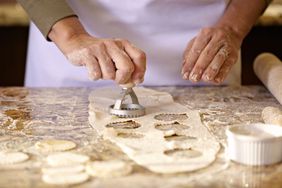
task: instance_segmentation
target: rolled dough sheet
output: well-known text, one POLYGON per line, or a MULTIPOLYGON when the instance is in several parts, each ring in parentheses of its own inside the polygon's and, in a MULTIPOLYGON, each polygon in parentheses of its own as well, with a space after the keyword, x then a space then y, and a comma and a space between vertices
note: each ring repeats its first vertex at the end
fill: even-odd
POLYGON ((214 161, 220 148, 219 144, 202 123, 198 111, 189 110, 184 106, 174 102, 170 94, 140 87, 134 89, 139 99, 139 101, 146 109, 146 115, 142 117, 128 119, 120 118, 107 114, 108 106, 114 103, 119 96, 119 90, 115 88, 106 88, 98 89, 92 92, 89 97, 90 102, 89 107, 89 121, 92 127, 97 130, 99 134, 105 138, 110 140, 116 144, 134 161, 138 164, 145 167, 154 172, 161 173, 174 173, 192 171, 206 167, 214 161), (166 140, 164 131, 155 128, 156 124, 165 126, 168 124, 186 126, 189 128, 177 130, 178 133, 192 139, 176 140, 166 140), (132 120, 140 125, 137 129, 115 129, 106 125, 118 122, 123 122, 132 120), (165 121, 153 118, 160 114, 185 114, 188 118, 171 119, 165 121), (123 131, 126 134, 135 134, 140 136, 134 137, 125 137, 118 134, 123 131), (171 148, 172 144, 176 148, 171 148))

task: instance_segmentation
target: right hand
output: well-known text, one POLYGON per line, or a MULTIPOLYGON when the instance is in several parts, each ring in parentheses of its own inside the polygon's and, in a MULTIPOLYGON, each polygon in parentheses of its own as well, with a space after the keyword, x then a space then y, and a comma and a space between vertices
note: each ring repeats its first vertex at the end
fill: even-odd
POLYGON ((74 16, 65 18, 55 23, 48 35, 48 36, 58 47, 73 65, 84 66, 88 69, 89 78, 93 80, 106 79, 114 80, 119 84, 124 84, 131 83, 138 84, 143 82, 146 69, 146 56, 144 52, 133 45, 129 41, 121 39, 103 39, 92 37, 87 33, 77 17, 74 16))
POLYGON ((67 51, 65 54, 69 61, 73 64, 79 66, 85 66, 88 70, 89 78, 93 80, 103 79, 107 79, 114 80, 119 84, 124 84, 130 82, 137 84, 143 83, 146 66, 146 56, 144 52, 132 45, 129 41, 121 39, 101 39, 95 38, 89 35, 81 35, 70 40, 67 45, 67 51))

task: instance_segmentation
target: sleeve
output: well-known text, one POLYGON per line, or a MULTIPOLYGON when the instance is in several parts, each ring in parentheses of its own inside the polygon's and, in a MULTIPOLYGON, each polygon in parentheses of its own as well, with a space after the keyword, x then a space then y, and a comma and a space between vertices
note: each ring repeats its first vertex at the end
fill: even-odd
POLYGON ((69 6, 65 0, 17 0, 25 10, 31 19, 39 29, 46 39, 48 39, 48 34, 55 23, 61 19, 72 16, 76 16, 72 9, 69 6))

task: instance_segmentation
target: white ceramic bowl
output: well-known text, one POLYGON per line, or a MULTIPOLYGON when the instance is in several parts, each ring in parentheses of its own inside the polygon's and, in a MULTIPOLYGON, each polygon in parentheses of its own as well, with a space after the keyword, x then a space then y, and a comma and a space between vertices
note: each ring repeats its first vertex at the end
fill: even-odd
POLYGON ((228 157, 232 160, 243 164, 250 165, 268 165, 280 162, 282 159, 282 127, 277 125, 258 123, 254 124, 247 125, 230 127, 226 132, 227 136, 227 151, 228 157))

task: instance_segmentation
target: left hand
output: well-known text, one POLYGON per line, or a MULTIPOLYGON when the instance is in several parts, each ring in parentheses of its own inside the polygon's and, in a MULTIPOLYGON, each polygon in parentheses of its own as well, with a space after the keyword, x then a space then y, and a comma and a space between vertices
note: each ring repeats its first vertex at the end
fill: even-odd
POLYGON ((213 27, 211 28, 205 28, 200 31, 198 35, 189 42, 186 49, 184 53, 184 59, 182 69, 182 73, 183 79, 189 80, 193 82, 197 82, 201 80, 208 82, 211 82, 219 84, 223 82, 227 76, 232 67, 236 62, 238 58, 238 54, 242 41, 243 40, 230 29, 219 27, 213 27))

